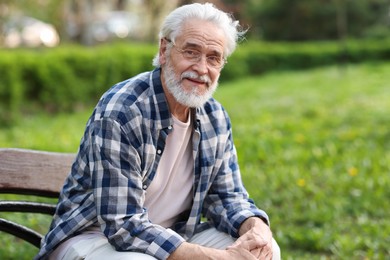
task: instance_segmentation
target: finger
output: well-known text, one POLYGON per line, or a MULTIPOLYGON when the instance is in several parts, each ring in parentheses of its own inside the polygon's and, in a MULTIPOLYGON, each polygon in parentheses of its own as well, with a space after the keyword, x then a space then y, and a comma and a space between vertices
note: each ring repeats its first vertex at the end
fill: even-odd
POLYGON ((252 240, 246 240, 241 242, 238 246, 238 247, 243 248, 249 251, 257 249, 262 248, 262 245, 259 245, 258 241, 256 240, 250 239, 252 240))
POLYGON ((231 257, 227 259, 239 259, 254 260, 259 259, 256 257, 248 251, 242 248, 230 248, 232 249, 228 249, 229 253, 231 257))
POLYGON ((261 248, 257 248, 250 251, 250 253, 258 259, 262 259, 260 258, 261 254, 261 248))
POLYGON ((273 247, 267 246, 266 246, 262 248, 258 259, 267 259, 272 260, 273 255, 272 248, 273 247))

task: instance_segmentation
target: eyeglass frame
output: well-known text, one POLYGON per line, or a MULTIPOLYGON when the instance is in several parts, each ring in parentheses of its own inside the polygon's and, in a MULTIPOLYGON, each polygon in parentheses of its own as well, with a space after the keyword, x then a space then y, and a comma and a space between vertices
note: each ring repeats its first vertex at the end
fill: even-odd
MULTIPOLYGON (((185 59, 193 63, 197 63, 201 61, 203 55, 204 54, 200 51, 194 49, 190 51, 195 52, 200 55, 191 55, 193 56, 191 57, 186 57, 186 52, 187 50, 186 49, 182 49, 176 46, 176 44, 171 40, 165 37, 163 39, 169 43, 167 44, 171 44, 174 49, 182 55, 184 59, 185 59)), ((222 62, 221 65, 215 66, 209 63, 209 56, 206 55, 206 64, 212 68, 217 69, 222 69, 225 65, 227 62, 226 58, 225 58, 222 56, 220 57, 222 62)), ((188 54, 187 52, 188 56, 192 54, 188 54)), ((213 55, 216 57, 218 56, 213 55)))

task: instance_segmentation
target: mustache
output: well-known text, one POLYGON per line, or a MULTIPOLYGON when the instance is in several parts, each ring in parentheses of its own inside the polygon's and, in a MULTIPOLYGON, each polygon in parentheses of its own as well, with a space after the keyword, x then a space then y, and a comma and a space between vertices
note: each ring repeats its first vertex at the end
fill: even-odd
POLYGON ((195 79, 196 80, 209 84, 211 83, 211 79, 206 75, 199 76, 199 74, 193 71, 185 71, 187 72, 183 72, 181 76, 181 80, 183 80, 185 78, 195 79))

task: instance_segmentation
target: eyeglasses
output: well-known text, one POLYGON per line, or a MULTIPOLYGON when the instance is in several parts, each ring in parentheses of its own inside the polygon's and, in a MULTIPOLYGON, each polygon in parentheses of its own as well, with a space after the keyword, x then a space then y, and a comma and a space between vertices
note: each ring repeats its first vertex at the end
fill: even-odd
MULTIPOLYGON (((188 48, 182 49, 178 47, 170 40, 166 38, 164 38, 167 42, 173 46, 175 50, 182 54, 183 57, 190 62, 195 63, 197 63, 201 61, 202 57, 202 52, 193 48, 188 48)), ((206 55, 206 61, 208 65, 209 66, 213 68, 218 69, 222 68, 227 62, 227 60, 220 55, 213 54, 211 55, 206 55)))

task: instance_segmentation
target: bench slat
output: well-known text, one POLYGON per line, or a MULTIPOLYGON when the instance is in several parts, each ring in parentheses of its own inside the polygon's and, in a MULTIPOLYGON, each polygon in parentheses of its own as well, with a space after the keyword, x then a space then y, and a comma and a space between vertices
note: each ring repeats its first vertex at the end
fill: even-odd
POLYGON ((0 218, 0 231, 5 232, 12 235, 22 239, 28 242, 38 248, 40 247, 40 242, 42 238, 42 235, 33 230, 13 222, 2 218, 0 218))
POLYGON ((70 154, 50 152, 37 151, 22 149, 8 148, 0 149, 0 193, 26 194, 33 195, 53 197, 58 197, 59 192, 70 169, 75 156, 74 154, 70 154))
POLYGON ((35 213, 39 213, 43 214, 52 215, 55 213, 55 209, 56 207, 54 204, 44 203, 25 201, 0 201, 0 212, 18 212, 35 213))

